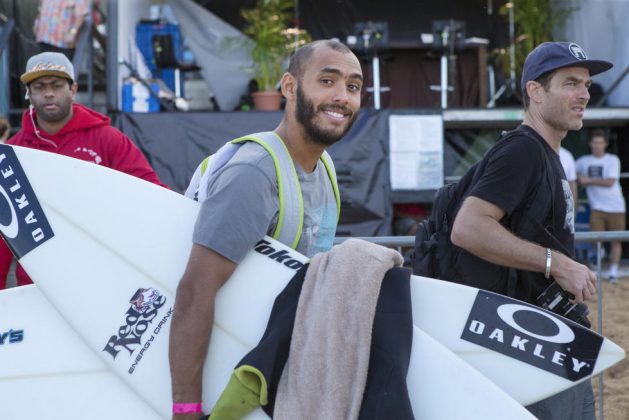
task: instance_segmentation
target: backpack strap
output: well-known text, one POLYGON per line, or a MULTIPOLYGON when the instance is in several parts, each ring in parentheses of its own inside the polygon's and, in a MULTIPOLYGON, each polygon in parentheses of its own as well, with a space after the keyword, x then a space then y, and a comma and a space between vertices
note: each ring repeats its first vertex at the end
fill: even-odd
MULTIPOLYGON (((539 220, 545 220, 545 217, 548 213, 548 206, 535 206, 536 203, 545 203, 544 197, 539 195, 540 187, 534 196, 532 205, 530 207, 531 211, 523 211, 523 216, 540 231, 544 233, 553 243, 553 247, 573 259, 573 252, 567 249, 563 243, 552 234, 539 220), (545 212, 541 209, 546 209, 545 212)), ((543 150, 543 146, 537 141, 536 143, 539 145, 545 159, 545 164, 544 168, 546 172, 546 179, 548 183, 551 194, 550 205, 551 216, 553 220, 552 225, 555 225, 554 221, 555 213, 554 209, 555 205, 556 177, 548 154, 543 150)))
POLYGON ((558 248, 565 248, 548 230, 540 221, 545 221, 550 211, 554 226, 555 210, 555 205, 556 179, 552 163, 544 147, 538 139, 528 132, 523 132, 531 138, 538 147, 543 158, 542 170, 545 172, 544 177, 548 185, 548 189, 550 192, 550 199, 542 195, 544 190, 540 184, 533 195, 527 206, 520 212, 523 217, 539 231, 542 231, 551 236, 553 240, 557 243, 558 248))
MULTIPOLYGON (((304 217, 304 208, 302 192, 297 173, 293 161, 283 140, 273 131, 258 133, 232 140, 230 144, 240 144, 250 140, 263 147, 272 156, 275 167, 278 185, 279 205, 278 223, 272 237, 296 249, 302 233, 304 217)), ((334 164, 329 154, 325 150, 320 158, 325 168, 333 190, 337 207, 337 222, 340 215, 340 197, 334 164)))
POLYGON ((325 168, 332 185, 333 190, 334 192, 337 209, 337 219, 341 218, 340 217, 340 211, 341 205, 340 200, 340 196, 336 174, 335 167, 331 158, 327 151, 324 150, 322 155, 320 159, 322 162, 325 168))
MULTIPOLYGON (((543 223, 550 212, 553 226, 554 225, 555 207, 556 178, 552 163, 544 146, 538 139, 526 130, 523 130, 519 132, 531 138, 538 147, 543 158, 542 170, 545 171, 544 178, 548 185, 548 189, 542 188, 542 184, 539 185, 529 202, 530 204, 520 211, 523 221, 527 222, 536 232, 540 232, 547 236, 553 242, 554 247, 570 257, 572 254, 548 229, 543 223), (550 191, 550 198, 545 195, 545 191, 550 191)), ((517 281, 517 270, 509 269, 508 291, 508 296, 515 296, 516 285, 517 281)), ((512 232, 516 227, 512 225, 512 232)))
POLYGON ((261 132, 232 140, 230 144, 238 144, 250 141, 257 143, 271 155, 274 163, 278 187, 279 205, 279 215, 273 238, 295 249, 301 236, 304 217, 304 209, 302 193, 294 163, 282 139, 275 132, 261 132))
MULTIPOLYGON (((244 143, 250 141, 258 144, 268 152, 274 163, 278 188, 279 210, 278 221, 272 237, 295 249, 300 239, 303 227, 304 213, 303 199, 300 185, 293 161, 282 139, 275 132, 261 132, 238 138, 225 144, 214 154, 209 156, 198 165, 185 195, 202 203, 207 197, 207 185, 216 172, 224 166, 244 143)), ((337 210, 337 223, 340 213, 340 197, 333 160, 325 150, 320 158, 325 168, 334 192, 337 210)))
POLYGON ((199 164, 194 173, 185 194, 188 197, 199 202, 203 202, 207 197, 207 186, 210 180, 218 170, 222 168, 233 156, 240 146, 228 142, 220 148, 214 154, 207 157, 199 164))
MULTIPOLYGON (((551 193, 551 199, 544 199, 538 196, 543 189, 538 187, 531 202, 531 205, 522 210, 521 215, 536 229, 540 229, 549 234, 551 234, 538 220, 545 220, 549 210, 554 218, 555 179, 551 163, 548 156, 539 140, 532 134, 526 130, 522 129, 515 129, 503 133, 494 145, 489 150, 482 159, 473 166, 468 173, 473 172, 468 181, 463 183, 462 191, 457 191, 460 195, 458 200, 454 200, 459 207, 472 188, 479 180, 485 171, 485 169, 492 155, 506 142, 517 136, 525 135, 533 140, 538 146, 544 160, 542 165, 551 193)), ((515 297, 517 282, 517 270, 508 267, 507 284, 507 296, 515 297)), ((456 213, 455 212, 451 217, 453 223, 456 213)), ((515 233, 511 222, 511 232, 515 233)))

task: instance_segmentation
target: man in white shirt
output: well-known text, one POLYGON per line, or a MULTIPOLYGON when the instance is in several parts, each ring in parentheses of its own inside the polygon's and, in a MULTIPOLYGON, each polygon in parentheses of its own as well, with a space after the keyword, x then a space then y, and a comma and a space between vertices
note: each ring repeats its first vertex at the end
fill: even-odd
MULTIPOLYGON (((605 131, 598 129, 593 131, 589 144, 593 154, 583 156, 576 161, 579 185, 585 186, 591 211, 590 218, 590 231, 620 231, 625 230, 625 200, 619 183, 620 169, 620 159, 615 155, 606 153, 608 142, 605 131)), ((608 274, 608 280, 613 283, 617 282, 618 268, 622 252, 621 242, 617 241, 611 243, 611 263, 608 274)))

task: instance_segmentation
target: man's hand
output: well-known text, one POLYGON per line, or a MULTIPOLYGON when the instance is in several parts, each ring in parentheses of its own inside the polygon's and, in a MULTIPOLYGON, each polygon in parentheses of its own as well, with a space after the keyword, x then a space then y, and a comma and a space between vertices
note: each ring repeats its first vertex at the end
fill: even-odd
POLYGON ((589 300, 595 296, 597 292, 596 287, 596 276, 588 267, 575 261, 556 251, 553 251, 552 256, 551 275, 563 289, 575 296, 573 303, 583 303, 589 300))

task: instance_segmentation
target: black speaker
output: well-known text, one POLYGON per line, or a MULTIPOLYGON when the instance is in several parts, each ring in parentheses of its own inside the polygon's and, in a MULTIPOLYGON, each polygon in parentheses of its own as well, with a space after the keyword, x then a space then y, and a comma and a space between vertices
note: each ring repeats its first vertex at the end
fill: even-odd
POLYGON ((174 68, 179 66, 176 58, 175 51, 173 44, 173 39, 171 34, 157 34, 152 37, 153 53, 156 67, 161 68, 174 68))
POLYGON ((389 31, 387 22, 359 22, 354 24, 354 34, 356 38, 356 45, 350 46, 359 52, 365 53, 369 53, 373 51, 383 51, 389 49, 389 31))
POLYGON ((451 19, 449 20, 436 20, 432 22, 433 40, 432 48, 435 50, 441 51, 445 49, 452 50, 462 50, 464 47, 464 43, 466 36, 466 23, 463 21, 451 19))

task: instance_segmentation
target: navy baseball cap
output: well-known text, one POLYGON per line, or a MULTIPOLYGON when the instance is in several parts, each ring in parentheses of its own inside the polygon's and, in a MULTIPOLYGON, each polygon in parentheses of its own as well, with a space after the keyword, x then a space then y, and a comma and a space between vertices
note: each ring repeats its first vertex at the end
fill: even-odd
POLYGON ((521 81, 522 90, 525 90, 527 82, 536 80, 544 74, 561 68, 570 67, 583 67, 588 69, 591 76, 601 73, 610 69, 614 65, 610 62, 602 60, 590 60, 583 49, 575 43, 565 42, 544 42, 529 53, 524 63, 521 81))

